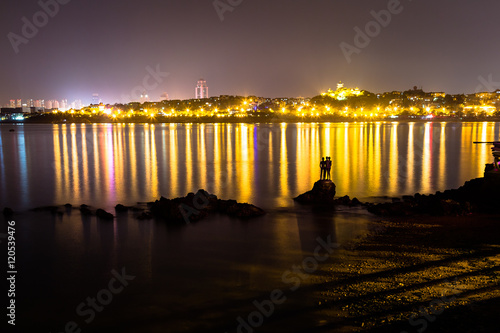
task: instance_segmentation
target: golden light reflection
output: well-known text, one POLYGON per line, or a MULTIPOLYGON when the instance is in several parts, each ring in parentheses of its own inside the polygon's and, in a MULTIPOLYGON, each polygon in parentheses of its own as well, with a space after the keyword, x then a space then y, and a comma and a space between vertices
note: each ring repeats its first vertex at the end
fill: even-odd
MULTIPOLYGON (((373 165, 371 162, 370 164, 373 168, 373 183, 381 185, 381 177, 382 167, 383 163, 381 155, 382 146, 380 137, 381 127, 380 121, 375 124, 374 155, 373 165)), ((373 129, 373 123, 372 126, 373 129)), ((346 139, 347 141, 347 136, 346 139)))
POLYGON ((158 198, 159 196, 158 181, 159 183, 158 176, 158 168, 157 153, 156 142, 155 129, 155 125, 151 125, 150 128, 151 148, 150 152, 151 158, 151 191, 148 195, 153 198, 158 198))
POLYGON ((398 189, 398 172, 399 168, 398 139, 398 123, 393 123, 391 127, 390 134, 390 141, 389 164, 389 171, 387 175, 389 179, 389 193, 397 193, 398 189))
POLYGON ((310 189, 319 177, 319 161, 322 156, 332 156, 332 180, 337 184, 337 195, 364 196, 381 195, 396 196, 418 192, 427 193, 448 188, 451 181, 457 187, 465 181, 482 175, 485 163, 492 162, 491 152, 488 145, 473 145, 472 141, 494 141, 499 130, 498 124, 492 123, 366 123, 301 124, 269 125, 233 124, 191 125, 170 124, 162 127, 162 139, 157 141, 157 125, 53 125, 54 165, 54 188, 56 200, 62 204, 68 202, 81 204, 94 199, 98 202, 128 203, 119 200, 141 201, 158 198, 161 194, 171 197, 187 194, 184 189, 195 190, 202 187, 224 198, 233 198, 239 201, 253 202, 261 197, 264 190, 271 198, 271 202, 282 207, 292 204, 291 198, 310 189))
POLYGON ((57 201, 61 203, 62 199, 61 196, 63 195, 62 178, 61 179, 62 174, 62 170, 61 168, 62 164, 61 159, 61 153, 60 138, 59 125, 53 125, 53 130, 54 152, 54 164, 55 182, 55 186, 57 197, 57 201))
POLYGON ((245 124, 240 124, 237 128, 236 135, 236 147, 235 147, 237 167, 237 172, 236 176, 241 182, 240 196, 243 202, 249 202, 252 195, 252 188, 251 183, 253 172, 251 165, 253 165, 252 160, 249 155, 252 150, 253 140, 249 140, 249 125, 245 124))
POLYGON ((414 160, 417 156, 414 156, 414 127, 415 123, 409 123, 408 126, 409 127, 408 132, 408 146, 406 171, 402 174, 407 178, 406 184, 405 191, 407 191, 412 188, 413 184, 414 172, 414 160))
POLYGON ((95 181, 96 185, 101 183, 100 171, 99 173, 100 168, 100 164, 99 157, 100 159, 99 150, 99 135, 98 128, 97 124, 93 124, 93 141, 94 147, 93 145, 94 157, 93 155, 94 163, 94 171, 95 181))
MULTIPOLYGON (((301 184, 307 184, 310 180, 307 174, 310 174, 309 169, 310 164, 305 157, 310 155, 309 149, 309 145, 305 145, 304 142, 309 142, 307 135, 307 125, 301 124, 297 127, 296 143, 297 159, 297 169, 301 171, 297 173, 298 183, 301 184)), ((284 181, 284 186, 288 186, 288 180, 284 181)), ((285 135, 285 140, 287 139, 285 135)), ((285 144, 286 145, 286 140, 285 144)))
POLYGON ((124 178, 124 167, 122 163, 119 162, 123 160, 123 140, 122 142, 123 129, 121 124, 117 124, 114 128, 113 135, 113 150, 114 154, 113 158, 115 162, 115 179, 114 183, 116 184, 116 189, 115 187, 117 193, 123 193, 124 191, 123 183, 119 180, 124 178))
POLYGON ((441 130, 439 140, 440 144, 439 149, 440 150, 438 160, 439 158, 439 171, 438 182, 439 188, 445 188, 446 166, 447 165, 446 160, 446 123, 441 123, 441 130))
POLYGON ((195 169, 193 166, 193 145, 191 137, 192 135, 192 124, 186 124, 186 137, 185 158, 185 162, 184 167, 186 171, 186 181, 187 191, 190 192, 196 191, 193 179, 195 175, 195 169))
POLYGON ((62 171, 64 179, 64 184, 63 197, 64 197, 68 196, 71 190, 70 187, 70 174, 69 161, 68 144, 67 139, 68 141, 67 132, 67 125, 63 123, 62 128, 63 152, 63 169, 62 171))
POLYGON ((200 184, 206 187, 207 181, 207 170, 206 166, 207 162, 207 156, 205 139, 206 131, 204 124, 200 124, 197 133, 197 145, 199 153, 198 155, 200 159, 197 165, 197 173, 200 178, 200 184))
POLYGON ((103 190, 107 199, 116 200, 116 187, 114 151, 113 136, 113 125, 107 124, 104 131, 104 138, 101 142, 103 146, 101 147, 104 151, 103 158, 104 156, 104 161, 102 170, 104 174, 104 186, 103 190))
POLYGON ((80 128, 81 132, 82 152, 82 166, 83 182, 82 182, 84 186, 89 183, 89 167, 88 158, 87 141, 86 130, 86 126, 85 124, 81 124, 80 128))
POLYGON ((289 198, 290 196, 288 185, 288 156, 286 140, 286 134, 287 124, 281 124, 280 143, 281 143, 280 150, 280 159, 279 163, 280 167, 279 175, 280 185, 280 204, 285 205, 289 201, 284 198, 289 198))
POLYGON ((178 164, 177 164, 179 156, 178 155, 177 129, 175 124, 170 124, 169 135, 169 145, 170 155, 169 162, 168 167, 169 165, 170 174, 169 178, 170 182, 171 193, 175 193, 176 195, 180 195, 179 190, 179 183, 178 164))
POLYGON ((71 157, 72 167, 71 171, 72 175, 73 189, 74 193, 80 194, 80 182, 79 161, 79 157, 80 151, 77 146, 78 145, 78 141, 76 137, 77 130, 76 129, 76 124, 70 124, 71 140, 71 152, 72 150, 71 157))
MULTIPOLYGON (((321 141, 320 137, 322 132, 322 128, 317 124, 311 124, 312 128, 311 127, 311 132, 307 139, 309 140, 310 144, 305 146, 311 147, 308 151, 309 156, 316 156, 321 157, 321 141)), ((307 169, 308 181, 309 183, 315 181, 315 179, 319 179, 319 175, 318 168, 314 169, 314 165, 309 165, 307 169)), ((327 144, 329 148, 325 148, 325 155, 331 156, 331 149, 330 143, 327 144)), ((324 141, 326 145, 327 136, 326 135, 324 141)), ((304 159, 307 160, 307 157, 304 159)), ((329 131, 329 127, 327 130, 329 131)))
POLYGON ((130 152, 129 159, 129 165, 131 169, 130 175, 131 183, 131 190, 134 192, 130 193, 134 196, 137 196, 138 192, 137 179, 138 178, 137 171, 137 158, 135 138, 135 124, 130 124, 129 133, 129 147, 130 145, 129 154, 130 152))
POLYGON ((422 165, 421 188, 422 193, 429 193, 431 190, 431 183, 430 185, 432 166, 432 138, 431 140, 432 134, 432 127, 430 123, 426 123, 424 127, 424 136, 422 150, 422 165))

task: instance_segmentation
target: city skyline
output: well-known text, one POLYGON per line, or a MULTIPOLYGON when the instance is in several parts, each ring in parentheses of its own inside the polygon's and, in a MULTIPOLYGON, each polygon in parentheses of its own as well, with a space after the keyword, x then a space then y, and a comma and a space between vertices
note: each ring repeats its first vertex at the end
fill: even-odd
MULTIPOLYGON (((109 102, 111 101, 103 101, 100 97, 98 93, 93 93, 86 103, 84 99, 78 99, 68 102, 68 99, 20 99, 16 98, 8 100, 8 102, 0 104, 7 108, 36 107, 50 109, 60 108, 65 110, 72 109, 79 109, 93 104, 96 105, 102 103, 106 105, 111 105, 137 103, 143 104, 151 102, 155 103, 167 100, 186 100, 214 98, 215 96, 208 94, 208 87, 205 79, 202 78, 197 81, 195 88, 195 94, 185 99, 172 99, 167 92, 162 92, 157 99, 150 97, 146 91, 143 91, 137 99, 126 102, 122 101, 109 102)), ((345 87, 345 83, 341 80, 335 85, 331 85, 337 87, 337 91, 349 91, 349 96, 353 97, 360 96, 362 91, 366 91, 374 94, 401 93, 417 89, 431 93, 436 93, 444 97, 445 95, 456 96, 462 95, 466 96, 475 95, 483 93, 498 93, 500 90, 500 86, 497 86, 495 82, 491 82, 491 77, 487 79, 482 78, 483 84, 478 86, 475 91, 458 94, 450 94, 444 90, 427 91, 421 87, 415 86, 389 91, 367 91, 369 90, 350 87, 345 87)), ((304 98, 308 99, 319 96, 324 96, 329 95, 337 99, 342 100, 336 96, 335 91, 328 87, 328 89, 324 89, 315 96, 284 96, 276 97, 236 94, 234 95, 222 94, 217 96, 240 96, 245 97, 253 96, 263 98, 275 99, 286 98, 304 98)))
POLYGON ((351 85, 377 92, 399 90, 416 85, 430 91, 445 91, 451 94, 473 92, 481 85, 484 92, 500 88, 500 70, 496 65, 500 47, 490 41, 495 37, 494 23, 500 4, 491 0, 479 3, 445 0, 438 4, 428 1, 381 1, 338 3, 321 2, 295 3, 276 1, 235 2, 231 5, 225 1, 212 2, 198 1, 198 6, 177 1, 159 4, 153 1, 107 2, 72 2, 47 0, 45 1, 2 4, 0 27, 4 34, 1 44, 2 51, 0 100, 7 101, 14 97, 25 99, 35 96, 52 96, 56 99, 82 100, 96 92, 108 103, 123 102, 123 97, 146 91, 153 100, 167 90, 171 99, 186 99, 192 96, 192 84, 202 76, 209 80, 211 96, 223 95, 290 96, 316 96, 341 77, 349 80, 351 85))

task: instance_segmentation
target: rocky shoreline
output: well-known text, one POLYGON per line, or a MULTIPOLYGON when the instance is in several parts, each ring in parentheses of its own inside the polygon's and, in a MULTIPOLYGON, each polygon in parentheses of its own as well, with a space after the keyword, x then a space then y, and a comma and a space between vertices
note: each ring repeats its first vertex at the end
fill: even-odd
MULTIPOLYGON (((377 216, 390 217, 418 216, 422 215, 439 216, 461 216, 473 214, 498 214, 497 204, 500 200, 500 178, 495 174, 487 177, 472 179, 457 189, 447 190, 428 195, 417 193, 412 196, 403 196, 399 198, 392 198, 392 202, 382 203, 364 203, 355 198, 347 196, 336 198, 336 185, 330 180, 320 180, 316 182, 311 190, 292 199, 299 204, 321 206, 327 209, 334 209, 339 205, 351 207, 360 206, 366 207, 367 211, 377 216)), ((119 204, 115 206, 115 212, 119 214, 130 210, 139 212, 135 217, 140 220, 153 219, 165 220, 169 224, 189 223, 201 220, 212 214, 223 214, 242 219, 246 219, 264 215, 265 211, 260 208, 248 203, 239 203, 235 200, 222 200, 200 188, 196 193, 189 193, 184 197, 170 199, 162 197, 158 200, 147 203, 147 208, 119 204)), ((90 216, 94 215, 103 220, 113 220, 116 216, 100 208, 94 209, 87 205, 83 204, 78 208, 83 216, 90 216)), ((49 211, 56 215, 65 213, 57 206, 47 206, 33 209, 35 211, 49 211)), ((15 213, 11 208, 5 207, 2 214, 6 217, 10 217, 15 213)), ((71 204, 64 205, 66 211, 73 209, 71 204)))
MULTIPOLYGON (((213 214, 222 214, 241 219, 248 219, 262 216, 266 214, 264 210, 254 205, 246 203, 239 203, 235 200, 226 200, 220 199, 215 195, 211 194, 201 188, 196 193, 189 193, 184 197, 169 199, 162 197, 158 200, 146 203, 147 208, 136 206, 126 206, 118 203, 115 207, 116 214, 125 213, 129 211, 136 212, 135 217, 139 220, 147 220, 151 219, 164 220, 167 224, 176 225, 186 223, 197 222, 213 214)), ((102 220, 115 220, 115 215, 100 208, 95 209, 90 206, 83 204, 77 208, 68 203, 63 206, 47 206, 34 208, 32 211, 39 212, 49 212, 55 215, 62 215, 70 212, 74 209, 78 209, 82 216, 95 216, 102 220)), ((3 215, 8 218, 12 217, 15 213, 11 208, 5 207, 3 210, 3 215)))
POLYGON ((500 188, 497 186, 498 180, 489 176, 488 178, 478 178, 465 182, 465 184, 457 189, 453 189, 442 192, 439 191, 434 194, 424 195, 417 193, 412 196, 404 196, 401 198, 393 198, 392 202, 375 204, 373 203, 362 203, 356 198, 350 199, 350 196, 346 196, 335 199, 336 187, 332 181, 328 180, 321 180, 316 182, 311 190, 293 199, 300 204, 325 206, 334 209, 336 205, 342 205, 351 207, 356 206, 365 206, 370 213, 380 216, 409 216, 420 215, 443 216, 458 216, 472 214, 499 214, 496 205, 500 200, 500 188))
POLYGON ((458 216, 472 214, 491 214, 498 213, 497 206, 500 199, 500 189, 494 187, 488 179, 484 178, 478 178, 465 182, 465 184, 457 189, 448 190, 429 195, 422 195, 418 193, 412 196, 403 196, 401 200, 394 198, 392 203, 372 204, 367 206, 368 211, 376 215, 383 216, 406 216, 427 214, 433 216, 458 216))

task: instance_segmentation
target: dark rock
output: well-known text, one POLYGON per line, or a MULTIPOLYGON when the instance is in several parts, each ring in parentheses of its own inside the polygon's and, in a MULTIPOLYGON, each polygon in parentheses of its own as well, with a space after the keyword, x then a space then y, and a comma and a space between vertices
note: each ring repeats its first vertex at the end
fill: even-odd
POLYGON ((194 193, 189 193, 184 197, 169 199, 162 197, 151 205, 150 209, 152 216, 165 220, 169 223, 176 224, 196 222, 206 217, 212 213, 221 213, 240 218, 248 218, 260 216, 266 214, 263 210, 253 205, 245 203, 239 203, 234 200, 222 200, 202 189, 194 193))
POLYGON ((260 216, 265 215, 265 211, 251 204, 245 203, 237 203, 231 207, 228 213, 230 216, 234 216, 240 218, 251 218, 260 216))
POLYGON ((363 204, 357 199, 357 198, 353 198, 350 204, 350 206, 358 206, 363 204))
POLYGON ((402 197, 402 200, 405 202, 411 203, 415 202, 415 198, 412 196, 410 196, 406 195, 402 197))
POLYGON ((351 202, 351 201, 350 197, 346 195, 346 196, 341 197, 334 200, 334 202, 335 204, 349 206, 351 202))
POLYGON ((144 211, 146 212, 142 212, 139 216, 138 214, 137 219, 142 220, 149 220, 154 218, 153 214, 151 212, 147 211, 144 211))
POLYGON ((113 220, 114 218, 113 214, 109 213, 102 209, 97 209, 96 214, 96 216, 102 219, 107 220, 113 220))
POLYGON ((412 207, 409 203, 403 202, 397 202, 395 203, 386 203, 376 204, 368 206, 368 211, 376 215, 387 216, 406 216, 413 215, 414 211, 412 207))
POLYGON ((90 206, 88 206, 84 204, 83 203, 80 207, 80 211, 83 216, 88 216, 92 215, 92 213, 89 207, 90 206))
POLYGON ((332 181, 328 180, 320 180, 315 183, 312 190, 300 195, 293 200, 303 204, 330 204, 334 202, 334 197, 336 193, 336 186, 332 181))
POLYGON ((71 210, 72 206, 72 205, 68 203, 63 206, 66 208, 70 208, 71 210))
POLYGON ((14 213, 14 212, 11 208, 5 207, 3 211, 3 215, 6 217, 11 217, 14 213))
POLYGON ((115 207, 115 211, 118 212, 124 212, 128 211, 128 207, 125 206, 121 204, 117 204, 115 207))
POLYGON ((42 212, 46 211, 47 212, 52 212, 50 213, 55 214, 57 213, 59 208, 56 206, 46 206, 42 207, 38 207, 33 209, 33 211, 38 212, 42 212))

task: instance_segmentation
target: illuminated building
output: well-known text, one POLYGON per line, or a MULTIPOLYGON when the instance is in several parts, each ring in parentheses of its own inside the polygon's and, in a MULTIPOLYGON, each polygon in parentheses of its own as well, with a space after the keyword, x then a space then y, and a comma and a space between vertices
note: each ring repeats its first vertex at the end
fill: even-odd
POLYGON ((330 89, 325 93, 320 94, 323 96, 328 96, 333 98, 337 100, 345 100, 350 97, 355 97, 362 96, 364 93, 357 88, 353 89, 349 88, 345 88, 343 83, 340 81, 337 85, 337 89, 334 91, 330 89))
POLYGON ((60 105, 60 109, 63 110, 67 110, 68 108, 68 103, 66 99, 62 99, 64 100, 61 100, 60 105))
POLYGON ((203 99, 208 98, 208 88, 204 79, 199 79, 195 91, 195 98, 198 99, 203 99))
POLYGON ((78 99, 78 100, 73 101, 71 104, 71 108, 78 110, 82 109, 82 101, 78 99))

